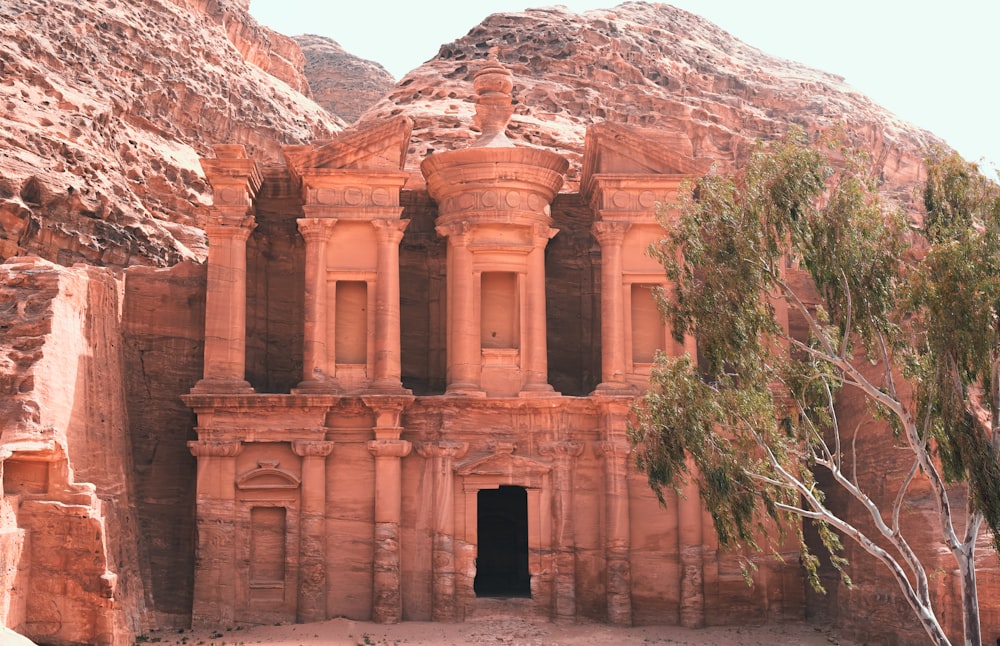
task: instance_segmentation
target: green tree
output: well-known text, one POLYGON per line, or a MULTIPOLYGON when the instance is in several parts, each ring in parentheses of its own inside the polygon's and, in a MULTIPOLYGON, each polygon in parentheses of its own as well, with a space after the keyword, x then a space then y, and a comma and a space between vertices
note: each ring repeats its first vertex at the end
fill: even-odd
POLYGON ((913 480, 926 477, 934 496, 941 538, 953 555, 961 576, 965 644, 981 644, 974 549, 984 523, 997 535, 1000 528, 1000 415, 1000 190, 955 154, 935 153, 928 161, 924 221, 908 224, 897 209, 880 200, 865 157, 844 146, 810 144, 800 131, 766 148, 760 147, 738 177, 711 174, 699 180, 667 223, 664 239, 651 250, 663 265, 671 288, 659 301, 675 337, 696 336, 699 358, 660 356, 631 432, 639 464, 657 495, 693 476, 723 545, 755 548, 769 520, 797 532, 809 581, 819 589, 818 558, 807 549, 802 532, 803 519, 814 523, 835 567, 849 584, 841 539, 852 540, 886 566, 933 643, 949 644, 933 607, 926 568, 901 531, 900 516, 913 480), (854 444, 838 425, 836 405, 839 397, 865 398, 874 417, 885 420, 913 462, 907 476, 897 483, 894 501, 880 506, 854 472, 854 444), (815 478, 819 471, 859 503, 867 519, 865 526, 831 511, 815 478), (787 316, 804 322, 806 334, 791 336, 787 316), (956 512, 952 504, 961 498, 967 508, 956 512), (686 455, 697 467, 689 474, 686 455))

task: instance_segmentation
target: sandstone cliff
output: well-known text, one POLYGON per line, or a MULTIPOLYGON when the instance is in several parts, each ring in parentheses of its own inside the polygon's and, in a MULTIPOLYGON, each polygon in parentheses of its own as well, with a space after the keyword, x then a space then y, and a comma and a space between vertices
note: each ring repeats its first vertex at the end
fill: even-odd
POLYGON ((348 123, 354 123, 363 112, 376 103, 396 84, 391 74, 378 63, 357 57, 344 50, 337 42, 323 36, 302 35, 293 38, 300 47, 305 58, 305 74, 309 81, 314 99, 322 106, 348 123))
POLYGON ((0 5, 0 259, 29 252, 66 265, 79 261, 109 265, 151 264, 165 265, 205 255, 202 227, 210 194, 196 159, 217 142, 240 142, 266 158, 276 156, 280 145, 305 142, 337 133, 343 124, 301 93, 309 88, 302 71, 304 60, 294 41, 257 25, 236 0, 101 0, 83 4, 66 0, 11 0, 0 5))
POLYGON ((919 179, 923 148, 941 140, 904 122, 850 87, 839 77, 768 55, 739 41, 703 18, 667 5, 629 2, 608 10, 596 10, 577 15, 561 7, 491 15, 462 38, 442 46, 437 56, 405 76, 388 96, 361 117, 361 124, 404 113, 416 121, 407 167, 414 169, 428 153, 467 146, 472 135, 466 126, 472 122, 472 77, 491 48, 497 47, 500 60, 514 73, 516 109, 508 134, 517 142, 546 148, 568 155, 572 163, 564 191, 576 191, 585 129, 589 124, 606 121, 675 132, 682 153, 715 160, 723 171, 739 166, 747 157, 756 139, 775 137, 794 123, 810 131, 825 130, 841 124, 857 143, 870 151, 887 185, 899 198, 910 200, 910 189, 919 179))
POLYGON ((118 320, 119 287, 110 270, 83 266, 68 270, 36 258, 19 258, 0 266, 0 458, 4 472, 0 509, 0 623, 20 630, 37 642, 56 645, 85 643, 125 646, 143 629, 147 618, 132 478, 133 473, 125 396, 122 341, 118 320))

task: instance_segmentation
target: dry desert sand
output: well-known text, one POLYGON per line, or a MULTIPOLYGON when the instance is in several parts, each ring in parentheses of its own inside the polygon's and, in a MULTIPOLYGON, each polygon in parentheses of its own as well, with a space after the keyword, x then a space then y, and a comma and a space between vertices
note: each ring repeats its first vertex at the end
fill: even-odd
POLYGON ((716 645, 771 646, 784 645, 827 646, 834 644, 853 646, 854 642, 841 639, 828 628, 797 623, 778 625, 717 627, 694 630, 671 626, 649 626, 625 628, 593 623, 559 625, 538 620, 505 617, 473 620, 456 624, 421 622, 405 622, 394 625, 383 625, 340 618, 319 623, 210 630, 158 631, 146 635, 146 643, 157 643, 166 646, 248 646, 260 644, 266 646, 461 646, 465 645, 510 646, 569 646, 642 645, 705 646, 716 645))

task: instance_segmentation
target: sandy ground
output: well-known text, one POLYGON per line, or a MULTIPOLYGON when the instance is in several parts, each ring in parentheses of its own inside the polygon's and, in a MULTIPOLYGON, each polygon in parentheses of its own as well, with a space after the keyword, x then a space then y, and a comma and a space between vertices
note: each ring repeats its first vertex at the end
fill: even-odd
POLYGON ((145 636, 145 643, 156 643, 166 646, 248 646, 259 644, 270 646, 302 646, 319 645, 342 646, 454 646, 471 645, 502 646, 578 646, 641 645, 703 646, 726 645, 755 646, 797 645, 812 646, 854 646, 854 642, 839 639, 830 629, 802 624, 787 624, 776 626, 708 628, 693 630, 670 626, 652 626, 621 628, 600 624, 559 625, 516 618, 476 619, 460 624, 409 622, 389 626, 343 619, 311 624, 225 628, 213 631, 157 631, 145 636))

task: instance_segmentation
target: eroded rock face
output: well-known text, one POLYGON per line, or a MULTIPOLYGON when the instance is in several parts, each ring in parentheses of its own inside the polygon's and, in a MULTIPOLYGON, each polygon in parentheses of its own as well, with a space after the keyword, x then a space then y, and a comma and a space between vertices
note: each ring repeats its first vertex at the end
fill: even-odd
POLYGON ((322 36, 312 35, 301 35, 294 38, 305 57, 305 74, 309 81, 314 99, 322 106, 348 123, 353 123, 367 109, 378 102, 395 84, 395 78, 378 63, 357 57, 344 50, 336 41, 322 36))
POLYGON ((359 119, 364 123, 403 113, 416 121, 407 167, 416 168, 428 153, 465 147, 475 135, 463 126, 473 119, 472 77, 490 48, 497 47, 500 59, 514 73, 514 96, 518 105, 507 133, 514 141, 560 152, 572 161, 563 192, 574 192, 579 179, 585 128, 590 124, 605 121, 677 133, 679 146, 687 148, 692 158, 710 158, 724 171, 741 166, 758 138, 773 138, 795 123, 811 132, 842 125, 854 141, 871 152, 876 167, 895 197, 911 201, 911 188, 920 178, 923 147, 941 140, 902 121, 851 88, 839 77, 768 55, 741 42, 705 19, 667 5, 630 2, 611 9, 575 14, 561 7, 492 15, 459 40, 443 45, 436 57, 405 76, 393 91, 359 119))
POLYGON ((218 141, 240 141, 266 158, 277 156, 280 145, 327 137, 343 124, 300 93, 308 88, 301 70, 303 60, 294 41, 256 25, 241 3, 225 0, 151 0, 140 2, 105 0, 84 4, 69 1, 11 0, 0 8, 0 259, 28 252, 65 265, 80 261, 98 265, 168 264, 204 257, 204 206, 211 199, 196 159, 218 141))
POLYGON ((0 502, 0 552, 4 565, 0 595, 0 618, 7 627, 13 627, 38 642, 56 645, 85 643, 115 646, 130 644, 146 625, 145 600, 132 482, 133 471, 126 410, 121 336, 118 321, 118 283, 109 270, 91 267, 62 268, 37 258, 18 258, 0 266, 0 425, 0 458, 3 470, 3 498, 0 502))

